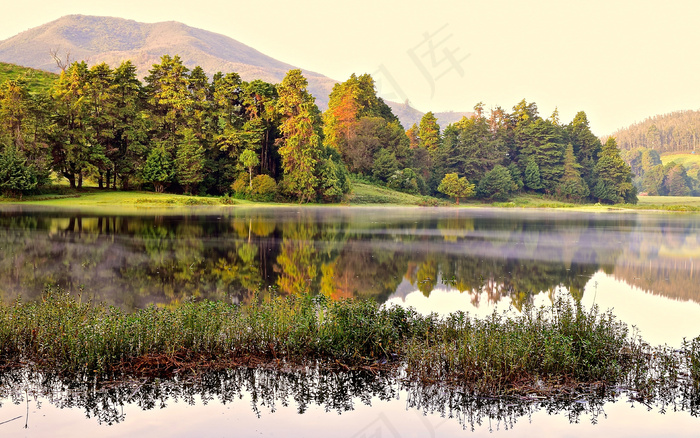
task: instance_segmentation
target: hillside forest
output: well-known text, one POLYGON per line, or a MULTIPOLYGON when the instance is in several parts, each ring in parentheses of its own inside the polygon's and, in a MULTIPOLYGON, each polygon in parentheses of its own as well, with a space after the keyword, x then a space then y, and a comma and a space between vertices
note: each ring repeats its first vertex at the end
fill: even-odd
POLYGON ((178 56, 164 55, 141 82, 131 61, 126 61, 114 69, 103 63, 90 67, 84 62, 75 62, 65 67, 49 88, 31 88, 22 77, 5 80, 0 86, 0 189, 7 197, 19 197, 48 185, 55 174, 66 179, 72 188, 81 188, 88 178, 103 189, 139 189, 193 194, 228 195, 262 201, 339 202, 349 190, 351 177, 414 194, 501 201, 521 192, 533 192, 572 202, 634 203, 637 195, 630 166, 623 161, 614 137, 603 143, 591 132, 585 112, 579 112, 569 124, 560 123, 557 110, 547 119, 539 116, 536 104, 522 100, 509 112, 499 107, 486 112, 482 103, 476 104, 473 115, 441 129, 433 113, 426 113, 419 123, 404 129, 390 107, 376 95, 374 80, 367 73, 334 85, 326 112, 320 112, 300 70, 290 70, 279 85, 257 80, 246 82, 236 73, 216 73, 210 80, 200 66, 189 70, 178 56))
POLYGON ((633 182, 638 191, 653 195, 690 196, 700 196, 700 182, 697 177, 700 169, 700 151, 698 147, 700 128, 700 111, 679 111, 668 114, 652 117, 613 134, 617 140, 622 151, 622 157, 631 167, 634 174, 633 182))

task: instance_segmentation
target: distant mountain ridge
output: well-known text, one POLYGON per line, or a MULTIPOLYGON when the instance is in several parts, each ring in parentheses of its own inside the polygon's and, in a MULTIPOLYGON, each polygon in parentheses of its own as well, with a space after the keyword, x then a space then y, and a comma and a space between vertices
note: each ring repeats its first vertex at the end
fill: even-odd
MULTIPOLYGON (((224 35, 188 26, 178 22, 141 23, 128 19, 79 15, 68 15, 40 26, 33 28, 0 42, 0 61, 52 72, 60 71, 50 52, 57 51, 60 58, 70 54, 70 60, 84 60, 92 65, 104 62, 115 68, 124 60, 131 60, 138 70, 138 75, 143 79, 154 64, 159 63, 163 54, 179 55, 186 67, 201 66, 210 78, 217 72, 236 72, 246 81, 257 79, 279 84, 290 69, 299 68, 270 57, 253 48, 224 35)), ((337 81, 318 73, 301 69, 309 84, 309 91, 316 97, 318 106, 323 110, 327 107, 329 94, 337 81)), ((422 117, 423 113, 404 104, 388 102, 406 129, 422 117)), ((443 127, 470 113, 450 113, 434 113, 443 127)))

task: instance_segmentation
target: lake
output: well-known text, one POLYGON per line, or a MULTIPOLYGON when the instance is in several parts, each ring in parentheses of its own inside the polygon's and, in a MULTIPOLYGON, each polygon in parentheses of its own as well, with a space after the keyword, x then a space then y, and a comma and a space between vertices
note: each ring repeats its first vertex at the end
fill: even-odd
MULTIPOLYGON (((700 336, 700 286, 697 278, 700 265, 700 215, 657 213, 590 213, 504 209, 382 208, 198 208, 163 210, 133 210, 124 215, 100 209, 75 211, 22 206, 1 206, 0 211, 0 300, 37 300, 48 285, 60 287, 87 300, 105 302, 128 311, 150 305, 175 306, 188 299, 207 299, 246 304, 256 297, 311 292, 337 299, 357 297, 444 314, 458 310, 485 316, 494 311, 518 313, 528 305, 548 305, 558 295, 613 311, 619 319, 636 327, 647 342, 679 347, 683 339, 700 336)), ((578 399, 562 404, 528 400, 473 401, 442 390, 420 388, 376 376, 322 375, 313 370, 288 374, 261 370, 240 370, 194 382, 134 382, 101 389, 84 382, 43 382, 37 377, 5 375, 0 382, 0 431, 32 436, 75 435, 76 426, 86 435, 231 435, 327 436, 329 429, 342 436, 457 436, 515 432, 520 436, 547 434, 577 436, 601 433, 622 436, 691 436, 698 426, 698 399, 670 399, 658 406, 645 406, 621 396, 613 400, 578 399)))

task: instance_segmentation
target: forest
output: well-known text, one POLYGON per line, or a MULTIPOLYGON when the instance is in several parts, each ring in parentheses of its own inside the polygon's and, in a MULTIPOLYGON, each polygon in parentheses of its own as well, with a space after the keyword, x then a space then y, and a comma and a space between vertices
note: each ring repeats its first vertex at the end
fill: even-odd
POLYGON ((236 73, 216 73, 210 80, 200 66, 189 70, 178 56, 164 55, 141 83, 133 63, 126 61, 114 69, 103 63, 89 67, 85 61, 66 65, 49 89, 31 89, 21 77, 5 80, 0 86, 0 189, 5 197, 20 198, 50 184, 55 175, 66 179, 71 188, 81 189, 87 179, 102 189, 135 189, 219 196, 229 195, 259 201, 340 202, 350 190, 353 178, 413 194, 459 198, 475 197, 485 201, 502 201, 522 192, 532 192, 569 202, 636 203, 637 195, 630 166, 623 161, 615 139, 611 137, 604 144, 591 132, 586 114, 580 111, 568 125, 560 122, 556 109, 547 120, 539 115, 536 103, 521 100, 510 113, 499 107, 485 112, 483 103, 476 104, 473 115, 441 129, 432 111, 425 114, 419 123, 405 129, 389 107, 376 93, 374 81, 367 73, 334 85, 326 112, 320 112, 300 70, 290 70, 279 85, 257 80, 246 82, 236 73))

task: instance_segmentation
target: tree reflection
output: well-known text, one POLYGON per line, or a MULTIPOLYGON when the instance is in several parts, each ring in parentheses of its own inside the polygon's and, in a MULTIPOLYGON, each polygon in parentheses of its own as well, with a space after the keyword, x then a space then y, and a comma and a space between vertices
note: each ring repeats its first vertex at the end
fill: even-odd
MULTIPOLYGON (((578 423, 585 414, 595 424, 600 415, 605 415, 604 405, 620 396, 620 392, 615 390, 578 391, 552 398, 532 397, 481 397, 461 388, 454 388, 442 385, 426 385, 401 379, 393 372, 347 371, 328 371, 313 366, 292 371, 245 367, 209 372, 190 377, 112 381, 100 384, 91 378, 67 379, 52 375, 32 374, 25 370, 16 370, 0 373, 0 409, 4 403, 17 404, 27 402, 26 397, 37 401, 38 409, 43 399, 61 409, 82 409, 88 419, 94 419, 101 424, 112 425, 130 420, 124 413, 125 405, 134 405, 143 410, 165 409, 174 402, 181 401, 191 405, 216 401, 225 404, 233 403, 245 396, 251 400, 251 409, 257 417, 274 413, 279 407, 293 405, 299 414, 303 414, 312 406, 320 406, 327 412, 341 413, 354 410, 358 405, 371 405, 373 399, 403 403, 406 409, 456 420, 465 428, 473 430, 477 427, 495 423, 501 428, 512 429, 520 419, 528 419, 535 411, 544 410, 549 414, 566 415, 570 423, 578 423)), ((697 388, 689 384, 670 388, 653 399, 645 402, 650 409, 654 405, 662 413, 669 409, 686 412, 695 417, 700 413, 700 395, 697 388)), ((168 425, 161 425, 163 433, 168 433, 168 425)))
POLYGON ((216 215, 113 215, 44 210, 0 209, 0 300, 9 301, 18 298, 37 299, 48 283, 129 310, 152 304, 169 306, 194 297, 248 303, 255 291, 287 294, 322 293, 334 299, 354 297, 373 298, 382 303, 408 284, 428 297, 437 288, 450 288, 470 295, 475 305, 485 298, 491 303, 508 297, 518 309, 540 294, 564 288, 579 301, 590 278, 600 269, 647 291, 675 298, 700 302, 700 291, 696 287, 700 259, 699 222, 692 218, 634 215, 539 214, 492 211, 409 209, 231 209, 216 215))

